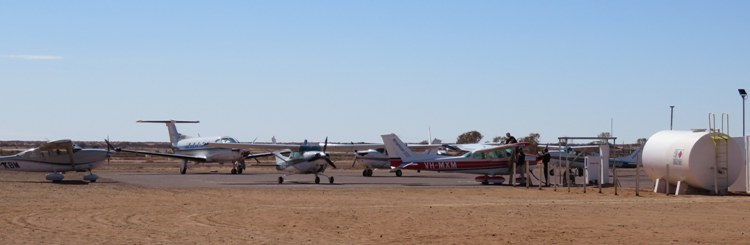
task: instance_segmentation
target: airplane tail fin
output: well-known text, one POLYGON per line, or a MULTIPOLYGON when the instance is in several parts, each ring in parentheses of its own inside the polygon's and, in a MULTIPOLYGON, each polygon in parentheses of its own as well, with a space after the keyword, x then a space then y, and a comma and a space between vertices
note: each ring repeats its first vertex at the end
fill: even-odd
POLYGON ((411 159, 415 158, 416 154, 409 149, 407 145, 400 140, 397 135, 393 134, 387 134, 385 135, 381 135, 387 152, 389 157, 396 157, 400 158, 405 162, 411 159))
POLYGON ((641 152, 643 148, 642 146, 640 147, 639 147, 632 153, 628 156, 625 158, 630 162, 635 163, 637 160, 638 156, 641 152))
POLYGON ((288 150, 284 150, 280 151, 274 151, 273 154, 275 157, 277 167, 278 166, 286 166, 288 163, 290 159, 290 158, 283 155, 282 153, 291 152, 288 150))
POLYGON ((173 147, 176 147, 179 140, 186 138, 188 138, 188 136, 180 134, 177 130, 175 124, 178 123, 199 123, 199 121, 189 121, 167 120, 140 120, 136 122, 139 123, 165 123, 168 129, 170 139, 170 143, 171 143, 173 147))

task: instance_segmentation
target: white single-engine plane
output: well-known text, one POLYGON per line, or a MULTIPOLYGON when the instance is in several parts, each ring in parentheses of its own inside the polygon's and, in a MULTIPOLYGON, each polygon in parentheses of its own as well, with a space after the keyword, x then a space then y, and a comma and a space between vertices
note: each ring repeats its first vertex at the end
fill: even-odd
POLYGON ((256 154, 252 154, 248 151, 235 150, 227 148, 206 146, 210 143, 240 143, 232 137, 192 137, 181 134, 177 131, 175 123, 199 123, 199 121, 154 120, 139 120, 138 123, 165 123, 168 129, 172 149, 174 153, 163 153, 142 151, 130 150, 119 148, 115 150, 119 152, 126 152, 158 156, 181 159, 183 161, 180 170, 180 174, 185 174, 187 170, 189 160, 198 163, 211 163, 213 162, 222 164, 226 162, 233 163, 231 174, 241 174, 246 168, 245 160, 251 158, 263 157, 273 155, 269 152, 256 154))
POLYGON ((83 180, 91 182, 95 182, 99 177, 90 171, 98 166, 111 156, 110 150, 82 148, 73 144, 71 140, 65 139, 45 143, 38 147, 24 151, 14 155, 0 157, 0 169, 14 171, 39 172, 50 172, 46 175, 46 179, 56 183, 61 182, 64 178, 64 173, 69 171, 82 172, 88 171, 90 173, 84 176, 83 180))
POLYGON ((278 184, 284 183, 284 177, 295 174, 314 174, 316 185, 320 182, 319 174, 328 178, 330 184, 334 183, 334 178, 323 174, 328 165, 336 169, 335 163, 330 158, 326 151, 329 150, 336 152, 353 152, 357 150, 376 148, 382 147, 382 144, 328 144, 327 137, 324 143, 316 144, 309 144, 306 140, 301 144, 265 144, 243 143, 210 143, 206 146, 213 147, 237 150, 268 151, 272 151, 276 158, 276 170, 288 173, 278 178, 278 184))

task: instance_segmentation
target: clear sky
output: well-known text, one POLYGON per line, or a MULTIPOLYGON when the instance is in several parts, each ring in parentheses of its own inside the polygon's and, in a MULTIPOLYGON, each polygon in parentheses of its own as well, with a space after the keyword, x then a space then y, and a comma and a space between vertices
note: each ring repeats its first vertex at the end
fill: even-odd
POLYGON ((136 124, 139 119, 201 120, 201 124, 179 125, 182 133, 201 136, 228 135, 243 141, 269 141, 272 135, 282 141, 321 140, 379 142, 381 134, 392 132, 413 143, 431 135, 451 143, 463 132, 476 129, 489 139, 510 132, 517 136, 540 133, 544 142, 556 141, 557 136, 593 136, 610 130, 611 119, 620 142, 630 143, 670 127, 669 105, 675 105, 674 129, 708 128, 708 112, 730 113, 729 134, 742 134, 742 102, 736 89, 750 87, 750 1, 356 1, 95 1, 0 1, 0 87, 3 109, 0 118, 0 140, 43 140, 48 139, 99 140, 108 136, 114 141, 168 141, 164 125, 136 124))

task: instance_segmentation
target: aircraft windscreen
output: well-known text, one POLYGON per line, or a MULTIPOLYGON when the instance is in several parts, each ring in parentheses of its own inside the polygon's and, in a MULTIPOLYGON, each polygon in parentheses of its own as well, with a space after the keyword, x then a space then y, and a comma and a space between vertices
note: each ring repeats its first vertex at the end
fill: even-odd
POLYGON ((221 138, 215 142, 219 143, 238 143, 240 142, 235 139, 230 137, 223 137, 221 138))

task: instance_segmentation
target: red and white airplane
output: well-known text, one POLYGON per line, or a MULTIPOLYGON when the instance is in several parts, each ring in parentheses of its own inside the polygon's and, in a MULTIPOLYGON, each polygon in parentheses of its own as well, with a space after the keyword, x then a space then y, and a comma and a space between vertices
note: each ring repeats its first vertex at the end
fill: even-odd
MULTIPOLYGON (((398 177, 402 175, 401 169, 447 172, 455 172, 477 174, 481 174, 475 180, 484 184, 502 184, 506 179, 500 175, 514 175, 511 169, 517 154, 516 149, 525 146, 527 143, 519 143, 500 145, 484 145, 480 144, 472 145, 471 150, 460 156, 445 156, 439 155, 434 151, 429 151, 425 153, 417 153, 413 152, 394 134, 381 135, 387 152, 390 158, 391 172, 395 172, 398 177)), ((528 156, 524 159, 528 160, 530 166, 535 165, 537 161, 535 156, 528 156)), ((516 173, 523 173, 523 166, 516 167, 516 173)), ((466 145, 462 148, 469 149, 466 145)))

